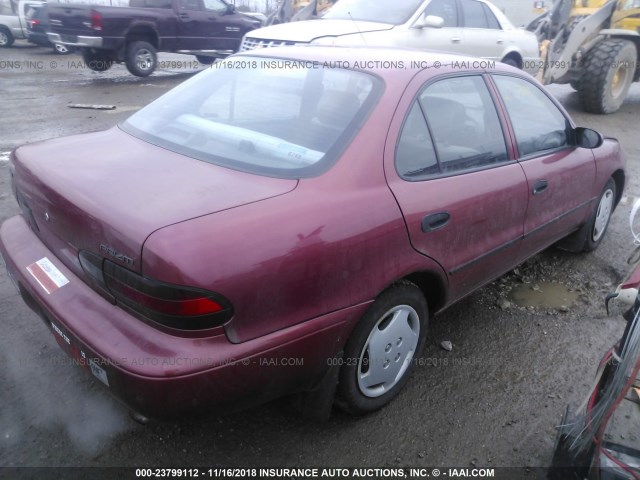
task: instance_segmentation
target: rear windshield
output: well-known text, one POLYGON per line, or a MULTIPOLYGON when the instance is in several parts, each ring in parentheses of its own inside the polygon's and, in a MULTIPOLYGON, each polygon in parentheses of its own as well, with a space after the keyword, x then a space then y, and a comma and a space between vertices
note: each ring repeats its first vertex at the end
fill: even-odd
POLYGON ((406 23, 422 4, 424 0, 344 0, 338 2, 328 10, 322 18, 367 21, 384 23, 397 25, 406 23))
POLYGON ((317 175, 329 167, 353 137, 376 102, 381 90, 380 80, 372 75, 352 70, 324 68, 318 63, 241 56, 231 58, 217 64, 180 85, 129 118, 121 127, 127 133, 164 148, 207 162, 254 173, 285 178, 297 178, 317 175))

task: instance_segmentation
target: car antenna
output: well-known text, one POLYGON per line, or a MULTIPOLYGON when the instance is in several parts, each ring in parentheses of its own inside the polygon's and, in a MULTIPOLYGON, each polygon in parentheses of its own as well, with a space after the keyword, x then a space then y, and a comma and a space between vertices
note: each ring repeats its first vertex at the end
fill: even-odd
POLYGON ((359 28, 357 23, 353 17, 349 9, 347 12, 347 13, 353 22, 355 27, 362 39, 365 46, 368 46, 365 38, 362 31, 359 28))

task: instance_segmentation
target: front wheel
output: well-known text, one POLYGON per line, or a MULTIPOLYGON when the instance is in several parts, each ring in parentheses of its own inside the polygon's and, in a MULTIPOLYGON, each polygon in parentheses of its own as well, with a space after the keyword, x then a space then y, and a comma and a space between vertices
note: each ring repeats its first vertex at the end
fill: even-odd
POLYGON ((359 415, 375 411, 390 402, 400 391, 410 376, 415 359, 424 347, 428 322, 428 306, 423 294, 417 286, 409 282, 403 282, 392 286, 380 295, 368 310, 355 328, 344 349, 344 362, 340 372, 338 390, 338 404, 351 414, 359 415))
POLYGON ((14 42, 14 38, 10 30, 5 27, 0 27, 0 48, 6 47, 10 47, 14 42))
POLYGON ((129 72, 134 75, 140 77, 146 77, 152 74, 156 68, 157 62, 157 54, 155 49, 150 43, 143 41, 137 41, 132 43, 131 43, 127 49, 125 63, 129 72))
POLYGON ((616 190, 616 186, 614 180, 610 178, 605 186, 592 215, 587 225, 587 235, 583 249, 583 251, 587 252, 595 250, 601 242, 609 224, 612 213, 615 208, 616 190))

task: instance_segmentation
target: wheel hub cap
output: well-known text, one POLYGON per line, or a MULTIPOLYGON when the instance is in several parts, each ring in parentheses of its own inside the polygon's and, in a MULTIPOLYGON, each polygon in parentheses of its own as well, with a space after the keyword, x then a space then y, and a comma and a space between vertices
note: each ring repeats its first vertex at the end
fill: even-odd
POLYGON ((613 190, 607 190, 603 195, 598 206, 592 236, 594 242, 598 241, 602 236, 606 228, 613 209, 613 190))
POLYGON ((417 347, 420 330, 419 316, 413 308, 407 305, 401 305, 390 310, 381 317, 372 330, 360 355, 357 372, 359 389, 366 397, 378 397, 389 391, 402 379, 412 360, 417 347))

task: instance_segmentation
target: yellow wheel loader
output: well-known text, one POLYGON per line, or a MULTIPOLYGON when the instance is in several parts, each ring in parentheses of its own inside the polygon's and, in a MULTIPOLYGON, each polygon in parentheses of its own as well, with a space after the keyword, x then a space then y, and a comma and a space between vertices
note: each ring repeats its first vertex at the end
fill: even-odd
POLYGON ((621 107, 633 81, 640 81, 639 57, 640 53, 640 0, 556 0, 550 10, 534 20, 527 28, 536 34, 540 43, 543 63, 541 78, 544 83, 568 83, 577 90, 584 108, 588 112, 603 114, 613 113, 621 107))

